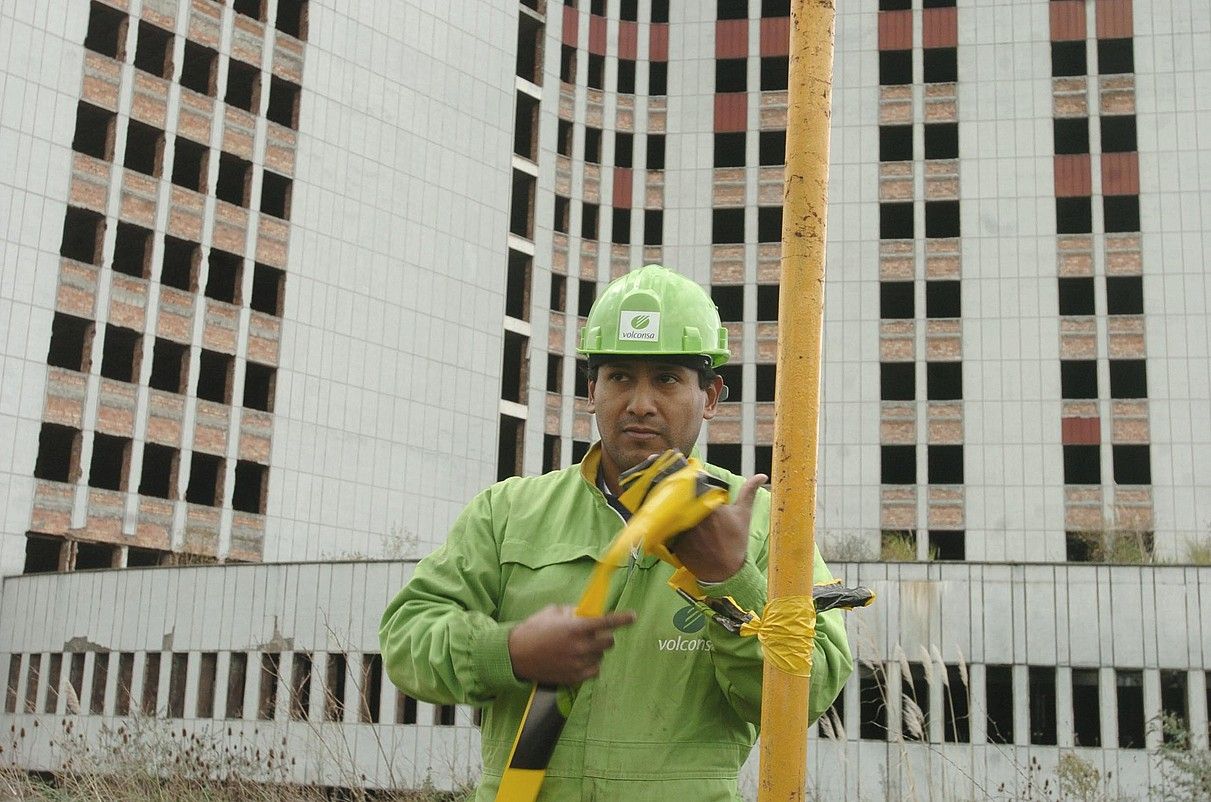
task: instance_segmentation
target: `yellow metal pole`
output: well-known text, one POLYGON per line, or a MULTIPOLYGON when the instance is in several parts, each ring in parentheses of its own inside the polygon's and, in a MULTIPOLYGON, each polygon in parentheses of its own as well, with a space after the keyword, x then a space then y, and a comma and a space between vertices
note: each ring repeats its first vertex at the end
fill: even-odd
MULTIPOLYGON (((776 386, 769 580, 769 601, 790 596, 810 596, 812 586, 824 284, 824 265, 832 71, 835 11, 834 0, 792 0, 783 227, 776 386)), ((810 678, 787 674, 766 660, 764 671, 760 764, 759 802, 803 801, 806 797, 808 698, 810 678)))

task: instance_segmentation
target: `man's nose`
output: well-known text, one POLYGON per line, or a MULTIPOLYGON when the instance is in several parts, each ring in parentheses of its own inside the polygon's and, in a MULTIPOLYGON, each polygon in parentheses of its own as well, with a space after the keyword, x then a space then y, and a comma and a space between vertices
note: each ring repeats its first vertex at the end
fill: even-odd
POLYGON ((655 413, 655 394, 649 382, 645 381, 636 381, 628 399, 627 412, 633 416, 640 417, 655 413))

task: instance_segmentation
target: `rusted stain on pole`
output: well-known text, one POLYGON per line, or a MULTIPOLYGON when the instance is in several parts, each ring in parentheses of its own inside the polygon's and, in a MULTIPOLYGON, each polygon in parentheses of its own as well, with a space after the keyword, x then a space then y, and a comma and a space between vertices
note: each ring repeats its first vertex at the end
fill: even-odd
MULTIPOLYGON (((832 72, 835 13, 834 0, 792 0, 792 4, 779 321, 768 599, 810 595, 812 585, 824 283, 824 266, 832 72)), ((806 799, 806 782, 809 679, 784 673, 766 661, 764 673, 759 802, 799 801, 806 799)))

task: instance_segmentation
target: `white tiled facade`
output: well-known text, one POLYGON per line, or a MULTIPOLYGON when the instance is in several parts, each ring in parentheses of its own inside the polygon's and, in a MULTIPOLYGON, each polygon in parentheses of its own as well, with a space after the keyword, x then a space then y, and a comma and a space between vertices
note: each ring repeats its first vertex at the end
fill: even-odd
MULTIPOLYGON (((645 262, 666 263, 712 288, 734 349, 727 379, 733 390, 719 417, 703 430, 707 459, 745 473, 769 470, 782 177, 786 3, 779 0, 333 3, 332 0, 56 0, 0 8, 0 573, 193 561, 264 562, 418 558, 440 544, 463 503, 495 479, 570 465, 594 439, 574 349, 582 312, 610 278, 645 262), (108 160, 73 150, 82 100, 113 115, 108 160), (69 208, 101 216, 94 261, 63 253, 69 208), (105 376, 109 325, 138 333, 132 381, 105 376), (80 366, 48 364, 64 314, 89 323, 80 366), (157 175, 122 165, 132 132, 166 131, 157 175), (138 54, 146 24, 173 33, 167 78, 150 77, 138 54), (209 149, 201 191, 182 189, 178 135, 209 149), (119 58, 84 47, 92 18, 125 19, 119 58), (193 288, 168 279, 170 239, 197 243, 193 288), (156 350, 161 339, 187 350, 178 391, 164 391, 156 350), (196 46, 214 49, 213 88, 207 94, 185 76, 196 46), (41 434, 50 423, 72 468, 38 467, 41 434), (122 267, 123 236, 148 231, 141 277, 122 267), (229 76, 251 69, 261 90, 226 102, 229 76), (242 202, 226 200, 230 163, 248 164, 242 202), (210 283, 228 253, 239 266, 235 291, 210 283), (280 276, 276 305, 261 301, 262 276, 280 276), (218 480, 200 489, 191 474, 219 465, 218 480), (227 364, 226 393, 202 387, 227 364), (173 455, 167 480, 142 468, 173 455), (297 87, 293 118, 275 93, 297 87), (122 462, 123 481, 96 474, 122 462)), ((1211 529, 1211 10, 1194 0, 867 1, 837 4, 827 251, 818 541, 853 581, 877 588, 879 609, 854 613, 854 647, 869 667, 848 684, 838 711, 848 743, 823 741, 812 774, 835 797, 880 799, 886 786, 953 776, 955 764, 975 796, 1039 755, 1047 767, 1090 736, 1075 689, 1094 672, 1102 749, 1080 753, 1117 777, 1123 794, 1141 793, 1155 777, 1140 744, 1116 747, 1126 702, 1152 717, 1182 696, 1197 744, 1207 747, 1207 633, 1195 632, 1204 568, 1071 566, 1090 538, 1122 538, 1162 561, 1186 563, 1211 529), (897 746, 910 673, 971 663, 971 745, 947 743, 942 687, 933 681, 926 742, 897 746), (1013 687, 1008 744, 991 742, 986 706, 997 696, 995 675, 1013 687), (890 737, 867 737, 870 683, 886 681, 890 737), (1036 734, 1030 698, 1050 681, 1054 734, 1036 734), (884 568, 889 539, 903 538, 916 561, 884 568)), ((256 584, 374 586, 349 614, 349 648, 325 640, 304 643, 314 623, 287 617, 289 598, 251 602, 302 632, 214 630, 186 610, 129 639, 107 615, 64 633, 0 632, 0 663, 44 711, 47 682, 58 654, 64 683, 79 639, 123 655, 160 655, 160 626, 201 627, 179 650, 164 645, 161 707, 171 680, 168 652, 185 653, 191 684, 206 669, 224 686, 234 653, 319 656, 341 648, 373 662, 372 626, 387 594, 408 572, 385 566, 176 569, 210 591, 228 569, 239 594, 256 584)), ((427 744, 472 772, 477 737, 461 708, 455 727, 428 708, 393 735, 420 762, 427 744)), ((113 593, 161 599, 157 581, 133 572, 62 580, 72 594, 94 581, 113 593)), ((3 589, 6 608, 51 591, 52 576, 11 580, 3 589)), ((96 717, 114 715, 121 656, 96 717)), ((349 710, 352 738, 376 739, 349 710)), ((363 763, 377 785, 395 778, 363 763)))

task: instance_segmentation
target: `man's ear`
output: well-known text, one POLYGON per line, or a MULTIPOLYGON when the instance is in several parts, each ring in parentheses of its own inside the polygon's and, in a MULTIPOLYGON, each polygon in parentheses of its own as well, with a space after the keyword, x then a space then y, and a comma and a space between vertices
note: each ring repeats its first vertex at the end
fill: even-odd
POLYGON ((707 397, 703 412, 703 420, 709 420, 716 416, 718 409, 718 405, 723 398, 724 384, 722 377, 716 375, 705 390, 707 397))
POLYGON ((589 413, 595 413, 595 380, 590 378, 587 382, 587 406, 586 408, 589 413))

